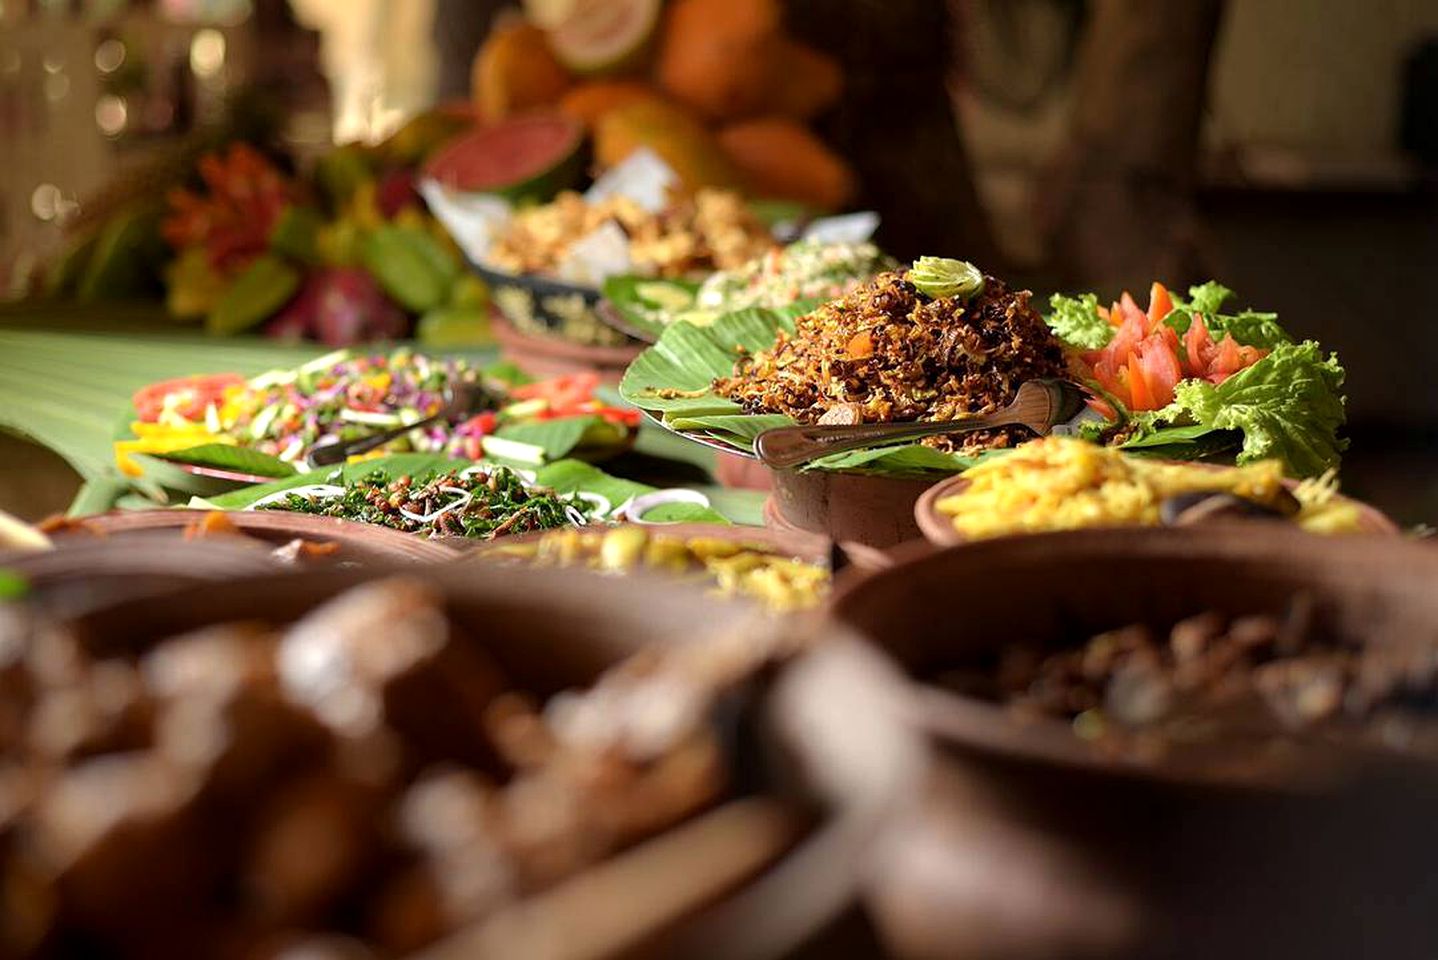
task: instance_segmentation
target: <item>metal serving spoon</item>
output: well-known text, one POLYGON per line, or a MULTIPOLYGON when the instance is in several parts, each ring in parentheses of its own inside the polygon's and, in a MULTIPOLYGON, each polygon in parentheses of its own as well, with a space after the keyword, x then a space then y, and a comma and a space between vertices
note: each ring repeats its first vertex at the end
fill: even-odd
POLYGON ((485 392, 480 386, 461 383, 448 387, 444 393, 445 402, 435 413, 408 424, 383 430, 376 433, 350 440, 343 440, 335 436, 322 438, 309 451, 306 462, 315 467, 326 466, 344 462, 348 457, 366 452, 410 431, 436 422, 454 420, 471 411, 482 398, 485 392))
POLYGON ((936 435, 958 434, 1013 425, 1023 426, 1042 436, 1102 417, 1087 407, 1088 393, 1077 384, 1055 378, 1023 382, 1009 406, 992 413, 958 420, 862 424, 818 424, 775 428, 759 434, 754 441, 755 456, 772 468, 794 467, 826 455, 936 435))

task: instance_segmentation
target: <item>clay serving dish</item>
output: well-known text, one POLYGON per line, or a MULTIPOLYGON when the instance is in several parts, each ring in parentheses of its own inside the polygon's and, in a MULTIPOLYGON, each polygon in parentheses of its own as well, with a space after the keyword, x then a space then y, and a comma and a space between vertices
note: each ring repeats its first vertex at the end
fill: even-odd
MULTIPOLYGON (((242 538, 220 533, 194 538, 202 540, 254 541, 272 548, 300 539, 317 544, 337 544, 339 549, 318 559, 328 562, 368 563, 381 562, 435 562, 453 559, 457 552, 444 544, 385 527, 336 518, 278 511, 225 511, 224 518, 238 530, 242 538)), ((90 537, 132 540, 136 538, 173 540, 186 538, 188 531, 214 511, 183 509, 141 511, 118 511, 77 520, 55 535, 59 543, 90 537)))
MULTIPOLYGON (((955 475, 936 483, 921 494, 914 505, 914 518, 918 528, 929 542, 940 547, 951 546, 966 542, 966 538, 955 529, 949 517, 939 511, 937 504, 945 498, 962 492, 971 482, 961 475, 955 475)), ((1398 534, 1400 530, 1385 514, 1370 505, 1340 495, 1339 499, 1356 505, 1359 512, 1359 525, 1362 532, 1374 534, 1398 534)), ((1219 465, 1186 464, 1193 467, 1223 469, 1219 465)), ((1291 489, 1297 487, 1297 481, 1288 480, 1284 483, 1291 489)))
MULTIPOLYGON (((870 693, 891 704, 896 684, 871 683, 842 702, 792 691, 759 677, 716 717, 732 750, 734 797, 545 891, 530 896, 416 955, 435 960, 472 956, 546 957, 582 960, 628 956, 738 959, 785 956, 822 933, 857 895, 859 865, 897 791, 912 780, 915 752, 888 748, 855 763, 829 763, 834 737, 908 741, 892 710, 868 710, 870 693), (829 719, 822 731, 807 732, 815 715, 829 719)), ((747 604, 716 604, 699 592, 641 576, 613 579, 572 571, 464 567, 424 567, 423 580, 441 593, 451 621, 495 660, 510 683, 542 700, 562 690, 588 686, 600 672, 633 654, 672 645, 709 643, 737 632, 749 643, 762 644, 775 623, 757 621, 747 604)), ((261 616, 277 624, 295 619, 325 600, 365 580, 415 567, 310 570, 178 592, 162 603, 126 603, 76 625, 87 648, 135 652, 162 638, 206 624, 261 616)))
POLYGON ((492 319, 491 328, 505 358, 513 362, 532 376, 542 378, 586 371, 596 371, 604 383, 617 385, 629 363, 639 354, 643 344, 594 345, 568 339, 558 334, 523 329, 496 312, 492 319))
POLYGON ((939 757, 913 804, 885 838, 870 876, 869 901, 890 946, 903 957, 1424 957, 1438 950, 1432 859, 1438 836, 1431 817, 1438 781, 1432 765, 1301 747, 1205 769, 1113 754, 1078 738, 1066 722, 1017 718, 997 704, 949 692, 923 682, 948 668, 984 661, 1010 640, 1067 645, 1130 623, 1164 624, 1209 609, 1229 614, 1280 613, 1302 592, 1314 600, 1314 623, 1356 643, 1425 638, 1438 644, 1438 552, 1390 537, 1319 537, 1256 524, 1248 528, 1110 529, 989 540, 917 557, 841 590, 831 606, 836 626, 856 632, 893 657, 916 682, 904 712, 939 757))
POLYGON ((55 537, 56 547, 51 550, 0 553, 0 569, 14 573, 27 583, 26 600, 56 616, 69 616, 100 609, 137 597, 154 597, 191 584, 220 582, 257 575, 273 570, 274 562, 265 551, 258 551, 239 544, 215 540, 186 543, 145 538, 117 540, 71 536, 55 537))
POLYGON ((915 520, 915 504, 919 497, 934 484, 934 476, 902 477, 815 469, 815 470, 773 470, 773 489, 766 507, 766 523, 819 533, 840 541, 851 541, 877 548, 888 548, 919 537, 921 532, 915 520))

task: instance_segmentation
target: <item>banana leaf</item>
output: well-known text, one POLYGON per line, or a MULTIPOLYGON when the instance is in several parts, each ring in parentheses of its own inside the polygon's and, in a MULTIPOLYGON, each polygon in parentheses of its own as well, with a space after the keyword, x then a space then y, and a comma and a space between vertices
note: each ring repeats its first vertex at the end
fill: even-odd
MULTIPOLYGON (((795 423, 790 417, 780 414, 747 415, 740 405, 712 391, 714 379, 731 375, 740 355, 770 348, 781 331, 793 332, 795 319, 809 309, 807 303, 781 309, 750 308, 721 315, 712 324, 701 326, 679 323, 668 326, 655 344, 640 354, 628 367, 619 387, 621 396, 630 403, 659 416, 663 425, 682 436, 713 438, 747 454, 752 448, 754 438, 765 430, 795 423)), ((910 444, 829 456, 809 464, 805 469, 851 470, 896 476, 959 471, 973 464, 972 458, 944 453, 919 445, 910 444)))
POLYGON ((255 449, 227 444, 207 443, 184 449, 150 455, 162 460, 197 466, 215 468, 258 476, 280 478, 294 475, 297 471, 293 465, 255 449))
POLYGON ((630 327, 645 335, 648 342, 655 342, 680 314, 693 309, 693 301, 700 287, 698 283, 681 279, 669 280, 630 275, 621 275, 607 278, 602 287, 602 295, 630 327))

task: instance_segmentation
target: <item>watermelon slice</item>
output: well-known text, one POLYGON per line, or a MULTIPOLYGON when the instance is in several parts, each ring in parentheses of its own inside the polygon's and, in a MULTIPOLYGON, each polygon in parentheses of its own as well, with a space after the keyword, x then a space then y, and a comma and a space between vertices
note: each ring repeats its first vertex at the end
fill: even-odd
POLYGON ((548 33, 551 50, 562 64, 574 73, 583 76, 612 75, 631 71, 642 65, 658 25, 661 6, 660 0, 575 0, 566 17, 548 33))
POLYGON ((451 190, 497 194, 515 202, 526 200, 541 202, 550 200, 559 191, 575 185, 584 171, 584 130, 580 124, 566 117, 546 114, 525 116, 498 122, 463 135, 438 151, 425 166, 424 173, 451 190))

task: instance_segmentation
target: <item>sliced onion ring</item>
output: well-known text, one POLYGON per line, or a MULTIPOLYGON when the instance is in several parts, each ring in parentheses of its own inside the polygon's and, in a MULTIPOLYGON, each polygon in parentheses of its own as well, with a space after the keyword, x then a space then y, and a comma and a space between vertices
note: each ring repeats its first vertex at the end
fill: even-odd
POLYGON ((289 488, 271 493, 253 502, 243 509, 251 511, 273 502, 281 502, 291 495, 307 496, 318 499, 330 499, 345 494, 345 487, 331 484, 310 484, 289 488))
POLYGON ((652 492, 631 498, 615 511, 616 515, 622 513, 629 522, 640 523, 659 523, 655 521, 644 521, 643 515, 655 507, 670 503, 689 503, 708 508, 711 504, 708 497, 701 492, 682 488, 675 488, 652 492))

